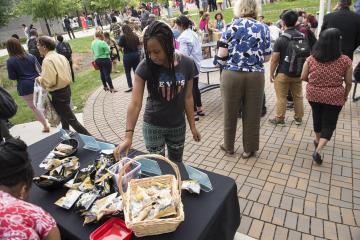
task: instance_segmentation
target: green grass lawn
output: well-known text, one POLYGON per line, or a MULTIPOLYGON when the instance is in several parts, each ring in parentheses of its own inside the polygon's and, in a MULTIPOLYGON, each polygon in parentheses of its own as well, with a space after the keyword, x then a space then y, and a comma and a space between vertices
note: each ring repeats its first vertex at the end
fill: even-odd
POLYGON ((82 53, 87 53, 91 52, 91 42, 93 41, 94 37, 92 36, 87 36, 89 37, 78 38, 69 40, 69 42, 73 51, 73 52, 82 53))

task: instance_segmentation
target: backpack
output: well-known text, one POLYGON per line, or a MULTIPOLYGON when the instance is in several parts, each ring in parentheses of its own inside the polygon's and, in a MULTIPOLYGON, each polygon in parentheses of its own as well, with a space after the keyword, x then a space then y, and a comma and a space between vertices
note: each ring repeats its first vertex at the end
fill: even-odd
POLYGON ((1 87, 0 88, 0 119, 8 119, 12 117, 16 114, 17 110, 17 105, 12 97, 6 90, 1 87))
POLYGON ((71 59, 72 51, 69 44, 64 42, 60 42, 56 48, 57 52, 58 53, 64 56, 69 60, 71 59))
POLYGON ((306 39, 305 38, 303 34, 300 36, 292 36, 288 33, 284 33, 280 36, 283 36, 290 40, 289 41, 286 51, 286 55, 284 61, 285 68, 287 71, 286 75, 290 77, 300 77, 301 75, 302 69, 304 64, 306 60, 310 55, 311 50, 310 47, 308 40, 306 39))

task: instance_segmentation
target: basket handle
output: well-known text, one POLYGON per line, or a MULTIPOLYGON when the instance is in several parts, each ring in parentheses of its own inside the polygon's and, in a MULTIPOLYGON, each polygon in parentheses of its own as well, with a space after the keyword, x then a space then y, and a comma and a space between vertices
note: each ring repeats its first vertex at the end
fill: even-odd
POLYGON ((118 184, 119 191, 122 197, 124 194, 122 186, 122 178, 124 174, 126 168, 130 166, 130 164, 131 164, 138 160, 146 160, 146 158, 153 158, 161 160, 167 162, 173 169, 176 175, 177 180, 178 184, 179 195, 181 198, 181 177, 178 166, 174 163, 172 162, 168 159, 161 155, 155 154, 146 154, 142 155, 139 155, 134 158, 125 164, 121 169, 119 173, 118 184))

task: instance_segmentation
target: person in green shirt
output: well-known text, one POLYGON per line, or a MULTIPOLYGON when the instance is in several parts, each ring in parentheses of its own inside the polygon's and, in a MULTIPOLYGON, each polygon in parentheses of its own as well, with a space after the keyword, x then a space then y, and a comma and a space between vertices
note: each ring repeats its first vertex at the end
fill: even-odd
POLYGON ((95 34, 95 38, 92 43, 91 46, 92 51, 94 55, 95 62, 99 69, 101 78, 104 87, 104 91, 117 92, 114 88, 112 82, 111 76, 110 75, 112 68, 112 64, 110 58, 110 49, 108 45, 104 40, 104 37, 103 32, 98 30, 95 34))

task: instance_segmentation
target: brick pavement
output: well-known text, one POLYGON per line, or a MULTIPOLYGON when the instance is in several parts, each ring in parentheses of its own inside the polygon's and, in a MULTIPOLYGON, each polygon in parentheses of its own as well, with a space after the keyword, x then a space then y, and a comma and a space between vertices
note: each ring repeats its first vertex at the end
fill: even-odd
MULTIPOLYGON (((206 116, 196 123, 202 137, 202 141, 197 143, 192 140, 191 132, 187 129, 184 160, 191 165, 234 178, 237 184, 242 220, 238 231, 254 238, 269 239, 360 239, 360 103, 347 102, 340 115, 336 131, 333 138, 324 151, 324 161, 322 165, 318 166, 312 163, 313 141, 311 110, 309 104, 305 101, 305 114, 302 126, 296 126, 292 121, 293 111, 287 111, 285 127, 275 127, 267 122, 275 113, 275 93, 272 85, 266 80, 266 96, 268 113, 261 121, 261 128, 260 149, 256 156, 247 160, 241 158, 242 148, 242 142, 241 121, 238 122, 235 156, 230 156, 219 150, 219 146, 223 139, 223 127, 221 99, 219 89, 208 92, 202 95, 203 104, 206 116)), ((118 143, 124 135, 126 113, 131 94, 122 92, 126 87, 126 81, 124 75, 115 81, 115 87, 120 90, 117 94, 106 93, 100 88, 93 93, 89 99, 84 110, 84 123, 88 130, 97 137, 112 142, 118 143)), ((133 147, 140 150, 145 151, 142 136, 142 111, 134 135, 133 147)), ((211 73, 211 82, 219 82, 219 73, 211 73)), ((201 81, 206 81, 206 77, 201 75, 201 81)))

